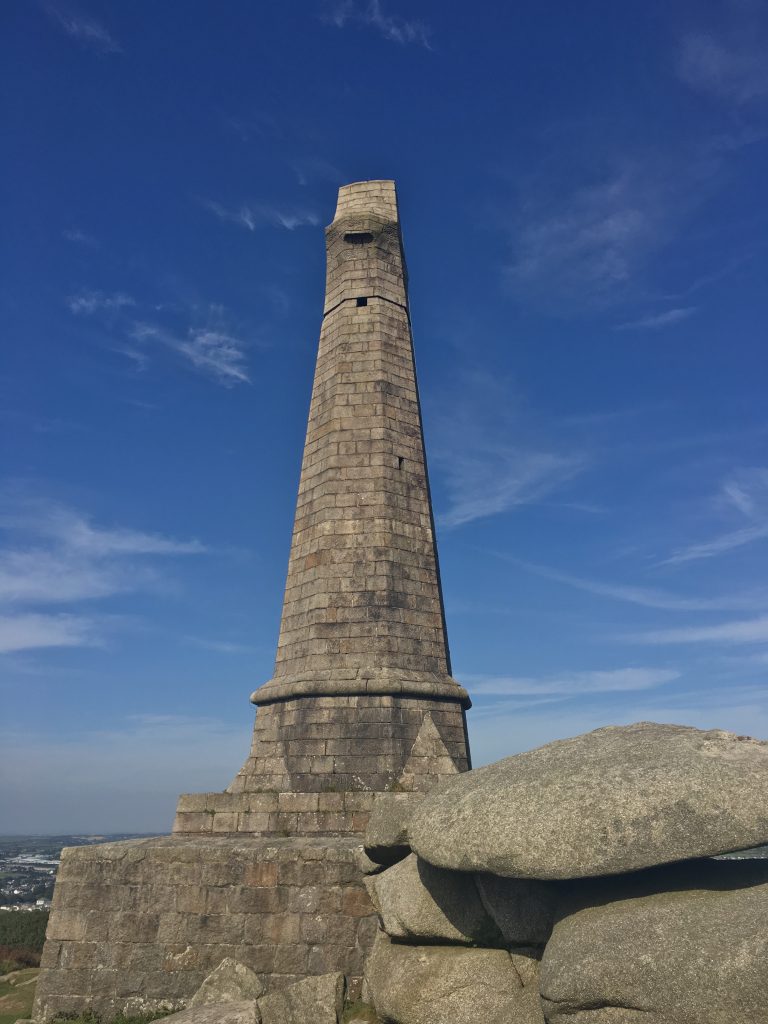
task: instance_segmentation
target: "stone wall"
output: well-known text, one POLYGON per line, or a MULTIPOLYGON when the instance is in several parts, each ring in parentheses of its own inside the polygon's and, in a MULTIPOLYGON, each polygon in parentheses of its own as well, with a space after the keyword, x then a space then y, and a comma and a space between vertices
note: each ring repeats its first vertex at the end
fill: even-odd
POLYGON ((181 1007, 222 959, 230 956, 263 976, 268 989, 278 989, 305 976, 340 970, 347 975, 353 997, 358 993, 364 957, 375 932, 375 918, 359 872, 360 842, 352 839, 274 839, 176 836, 67 849, 62 859, 37 991, 35 1019, 46 1020, 56 1015, 91 1010, 107 1019, 121 1012, 136 1014, 181 1007))

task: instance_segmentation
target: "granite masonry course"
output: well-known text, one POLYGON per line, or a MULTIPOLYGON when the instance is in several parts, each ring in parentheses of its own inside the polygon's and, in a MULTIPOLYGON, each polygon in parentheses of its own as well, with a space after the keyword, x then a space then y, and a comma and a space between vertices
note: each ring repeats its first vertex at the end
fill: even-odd
POLYGON ((375 917, 361 878, 362 840, 376 792, 424 792, 440 779, 470 768, 465 717, 470 698, 451 673, 412 344, 405 263, 395 185, 390 181, 369 181, 341 187, 335 218, 326 230, 327 272, 325 300, 274 673, 251 697, 257 708, 251 755, 226 792, 182 795, 171 836, 65 851, 57 883, 35 1010, 37 1021, 90 1009, 103 1017, 183 1008, 207 975, 229 956, 259 973, 269 993, 305 977, 342 971, 354 998, 375 930, 375 917))

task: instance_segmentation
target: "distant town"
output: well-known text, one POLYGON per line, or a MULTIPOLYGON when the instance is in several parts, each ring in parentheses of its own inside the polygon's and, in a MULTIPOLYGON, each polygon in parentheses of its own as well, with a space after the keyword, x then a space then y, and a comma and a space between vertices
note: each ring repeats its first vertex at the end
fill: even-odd
POLYGON ((135 834, 107 835, 12 836, 0 836, 0 910, 11 911, 46 910, 50 908, 54 885, 63 847, 88 845, 124 839, 142 838, 135 834))

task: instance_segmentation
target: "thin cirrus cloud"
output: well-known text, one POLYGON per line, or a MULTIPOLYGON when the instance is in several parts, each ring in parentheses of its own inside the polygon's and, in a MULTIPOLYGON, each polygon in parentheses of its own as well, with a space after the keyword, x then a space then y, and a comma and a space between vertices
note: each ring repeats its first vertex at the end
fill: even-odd
POLYGON ((132 338, 143 343, 148 340, 158 342, 180 355, 196 369, 227 387, 250 382, 244 343, 230 334, 213 328, 189 328, 186 334, 180 335, 154 324, 136 323, 132 330, 132 338))
POLYGON ((768 93, 768 69, 765 47, 759 45, 753 37, 725 41, 710 34, 698 32, 690 33, 683 38, 678 55, 677 72, 682 81, 695 90, 723 100, 741 104, 765 97, 768 93))
POLYGON ((135 306, 137 302, 130 296, 122 292, 108 293, 94 290, 84 289, 67 298, 67 306, 73 314, 89 316, 98 313, 107 313, 118 312, 127 307, 135 306))
POLYGON ((539 502, 581 474, 591 464, 587 452, 575 449, 572 443, 542 437, 551 427, 539 423, 537 416, 518 400, 510 383, 482 372, 468 371, 462 375, 462 387, 459 393, 444 396, 436 421, 438 441, 432 451, 433 461, 447 495, 447 511, 439 516, 441 524, 450 528, 509 511, 516 507, 539 502), (510 437, 520 439, 511 444, 502 440, 510 437), (444 409, 451 409, 450 416, 445 415, 444 409))
POLYGON ((686 320, 696 312, 696 307, 678 307, 656 314, 646 316, 617 325, 616 329, 625 331, 638 330, 656 330, 676 324, 686 320))
POLYGON ((84 246, 88 248, 98 248, 99 244, 98 240, 93 236, 77 228, 66 229, 61 233, 64 239, 72 243, 84 246))
POLYGON ((638 667, 625 667, 620 669, 566 672, 554 676, 530 677, 462 676, 475 696, 558 696, 563 698, 576 697, 584 694, 634 691, 654 688, 680 679, 680 672, 666 669, 638 667))
POLYGON ((204 200, 201 205, 223 222, 230 222, 245 228, 252 232, 265 225, 279 227, 291 231, 303 226, 317 226, 320 222, 319 216, 312 211, 304 209, 288 209, 264 204, 244 203, 232 208, 215 201, 204 200))
POLYGON ((98 528, 86 517, 60 504, 43 500, 27 500, 4 497, 0 514, 0 526, 6 535, 6 542, 0 554, 0 651, 5 653, 45 648, 93 646, 103 642, 103 621, 99 616, 51 612, 50 606, 64 607, 82 602, 103 600, 118 594, 152 589, 160 581, 153 560, 160 557, 198 555, 207 550, 199 541, 181 541, 155 534, 121 527, 98 528))
POLYGON ((586 458, 581 455, 572 455, 543 451, 532 451, 512 446, 507 447, 495 446, 456 454, 450 459, 437 457, 442 466, 449 498, 448 511, 439 519, 446 527, 458 527, 479 519, 499 514, 518 506, 536 503, 577 476, 586 467, 586 458))
POLYGON ((527 562, 501 552, 495 552, 496 557, 514 564, 527 571, 553 581, 597 596, 650 608, 671 611, 707 611, 747 609, 765 607, 768 603, 768 593, 733 594, 715 597, 689 596, 671 593, 661 589, 609 582, 582 577, 562 572, 543 565, 527 562))
POLYGON ((402 45, 415 44, 431 50, 430 32, 423 22, 401 18, 386 12, 380 0, 337 0, 327 8, 324 20, 340 29, 353 25, 365 27, 372 29, 385 39, 402 45))
POLYGON ((98 635, 97 626, 92 618, 65 614, 26 613, 11 615, 0 614, 0 654, 8 654, 32 649, 97 646, 102 642, 98 635))
POLYGON ((121 47, 106 27, 89 16, 55 4, 49 4, 44 8, 52 21, 69 37, 85 47, 104 54, 116 54, 121 52, 121 47))
POLYGON ((718 507, 737 514, 743 523, 734 529, 720 533, 705 541, 686 545, 676 550, 658 564, 671 565, 715 557, 764 539, 768 537, 768 467, 749 467, 736 471, 722 483, 714 504, 718 507))
POLYGON ((625 167, 597 182, 564 189, 561 182, 542 192, 537 185, 526 199, 516 220, 513 238, 513 259, 507 270, 509 281, 514 290, 533 295, 557 295, 568 302, 608 304, 621 300, 648 253, 656 247, 665 228, 669 206, 668 188, 649 163, 625 161, 625 167))
POLYGON ((748 620, 739 620, 703 626, 696 626, 639 632, 625 635, 624 639, 631 642, 653 645, 703 643, 745 644, 768 643, 768 615, 748 620))
MULTIPOLYGON (((128 319, 129 310, 135 315, 149 310, 145 303, 142 307, 132 296, 120 291, 111 293, 90 289, 83 289, 67 298, 67 306, 73 315, 97 318, 112 329, 116 329, 129 339, 129 343, 111 344, 110 348, 129 359, 140 372, 147 368, 149 360, 146 352, 130 342, 158 342, 182 356, 186 362, 215 381, 228 387, 240 383, 250 383, 245 343, 235 336, 226 324, 226 311, 220 306, 212 305, 207 308, 203 325, 192 325, 175 330, 158 324, 128 319)), ((188 317, 200 318, 201 310, 194 306, 188 313, 188 317)), ((155 310, 164 308, 156 305, 155 310)))

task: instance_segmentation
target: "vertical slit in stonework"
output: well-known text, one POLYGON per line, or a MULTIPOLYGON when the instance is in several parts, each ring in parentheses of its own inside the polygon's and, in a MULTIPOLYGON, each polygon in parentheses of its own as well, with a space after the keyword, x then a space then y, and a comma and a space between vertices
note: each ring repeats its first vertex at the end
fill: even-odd
POLYGON ((398 469, 402 469, 404 461, 404 459, 402 456, 398 456, 398 469))

